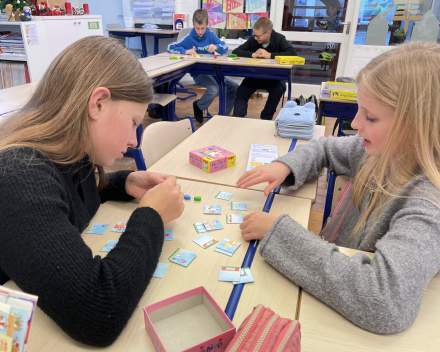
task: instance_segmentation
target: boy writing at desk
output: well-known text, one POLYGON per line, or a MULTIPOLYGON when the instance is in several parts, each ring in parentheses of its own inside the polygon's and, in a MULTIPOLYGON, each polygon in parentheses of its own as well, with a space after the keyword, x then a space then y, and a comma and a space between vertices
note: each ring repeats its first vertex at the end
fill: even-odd
MULTIPOLYGON (((234 50, 233 53, 241 57, 273 59, 277 56, 297 56, 296 51, 287 41, 283 35, 276 33, 273 29, 273 24, 268 18, 262 17, 253 24, 253 32, 254 36, 249 39, 243 44, 234 50)), ((237 117, 243 117, 247 115, 248 100, 257 89, 266 89, 269 93, 268 99, 260 117, 265 120, 272 120, 278 104, 286 89, 286 81, 282 80, 274 80, 250 78, 245 78, 238 88, 234 106, 234 111, 233 115, 237 117)))
MULTIPOLYGON (((217 52, 221 55, 228 52, 228 46, 223 42, 212 32, 207 28, 209 20, 207 10, 199 9, 194 12, 193 19, 193 23, 194 27, 190 33, 182 39, 170 44, 167 50, 170 53, 191 55, 198 54, 213 54, 217 52)), ((191 74, 196 84, 204 86, 207 90, 201 98, 193 102, 194 116, 199 123, 203 123, 203 111, 208 108, 219 93, 219 87, 217 82, 215 76, 203 74, 191 74)), ((238 84, 229 77, 225 77, 226 88, 227 92, 226 99, 226 115, 230 116, 238 84)))

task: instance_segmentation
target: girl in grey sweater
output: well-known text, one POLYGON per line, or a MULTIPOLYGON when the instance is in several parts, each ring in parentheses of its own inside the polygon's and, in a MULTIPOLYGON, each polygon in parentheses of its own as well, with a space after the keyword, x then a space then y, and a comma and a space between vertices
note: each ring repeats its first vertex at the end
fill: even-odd
POLYGON ((310 233, 287 215, 256 213, 248 214, 240 226, 244 240, 261 239, 260 254, 272 265, 296 284, 312 294, 359 326, 372 332, 386 334, 402 331, 410 326, 418 314, 424 289, 440 268, 440 101, 437 96, 440 89, 440 44, 415 42, 397 48, 373 59, 358 75, 358 112, 351 125, 358 130, 358 136, 339 138, 322 138, 311 142, 276 160, 272 164, 259 167, 245 173, 237 182, 237 187, 245 188, 258 183, 269 182, 265 195, 279 185, 292 190, 299 188, 305 181, 318 177, 324 166, 339 174, 348 175, 353 181, 351 199, 337 215, 345 214, 338 234, 332 227, 327 238, 334 238, 334 244, 310 233), (360 253, 351 258, 339 252, 337 245, 375 253, 373 260, 360 253))

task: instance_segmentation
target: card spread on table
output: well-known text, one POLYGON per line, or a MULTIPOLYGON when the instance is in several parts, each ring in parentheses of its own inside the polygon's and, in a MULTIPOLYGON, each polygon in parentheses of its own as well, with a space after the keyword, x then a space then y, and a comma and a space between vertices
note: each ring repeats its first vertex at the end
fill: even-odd
POLYGON ((240 267, 221 267, 220 269, 218 281, 229 281, 233 282, 235 281, 239 281, 240 277, 240 267))
POLYGON ((102 249, 101 252, 109 252, 115 247, 118 242, 118 240, 109 240, 106 244, 102 249))
POLYGON ((231 256, 237 249, 240 245, 240 243, 232 240, 227 239, 229 238, 224 238, 217 246, 215 250, 216 251, 220 253, 227 254, 225 255, 231 256))
POLYGON ((194 253, 178 248, 168 259, 172 262, 186 267, 195 259, 196 255, 194 253))
POLYGON ((213 245, 218 242, 218 241, 209 235, 207 234, 203 234, 203 235, 193 240, 194 242, 200 246, 205 249, 213 245))
POLYGON ((94 223, 87 233, 88 234, 98 234, 103 235, 107 228, 108 228, 109 224, 98 223, 94 223))
POLYGON ((170 264, 158 263, 154 273, 153 272, 153 277, 160 278, 162 278, 164 275, 169 265, 170 264))
POLYGON ((217 215, 221 214, 221 206, 219 205, 204 205, 204 208, 203 213, 206 214, 213 214, 217 215))
POLYGON ((247 210, 247 203, 245 202, 231 202, 231 210, 247 210))
POLYGON ((230 200, 233 195, 234 194, 230 193, 221 191, 214 197, 216 198, 226 200, 230 200))
POLYGON ((249 268, 241 268, 240 271, 240 280, 232 283, 235 285, 238 284, 254 282, 254 279, 249 268))
POLYGON ((198 223, 194 223, 193 225, 198 233, 203 233, 209 231, 218 230, 223 229, 223 227, 219 221, 220 220, 214 219, 216 220, 211 220, 205 221, 198 223))
POLYGON ((171 229, 167 230, 165 230, 164 240, 166 241, 170 241, 173 240, 173 230, 171 229))
POLYGON ((123 222, 117 222, 113 229, 112 228, 111 232, 118 232, 118 231, 123 224, 123 222))
POLYGON ((226 223, 229 224, 239 224, 243 222, 243 215, 241 214, 226 214, 226 223))

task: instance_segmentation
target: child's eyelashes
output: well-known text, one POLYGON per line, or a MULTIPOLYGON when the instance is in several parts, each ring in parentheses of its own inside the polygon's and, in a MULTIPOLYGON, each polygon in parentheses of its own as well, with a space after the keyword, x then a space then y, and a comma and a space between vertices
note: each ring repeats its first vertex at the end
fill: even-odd
POLYGON ((366 115, 366 120, 369 122, 374 122, 377 120, 375 119, 371 118, 367 116, 366 115))

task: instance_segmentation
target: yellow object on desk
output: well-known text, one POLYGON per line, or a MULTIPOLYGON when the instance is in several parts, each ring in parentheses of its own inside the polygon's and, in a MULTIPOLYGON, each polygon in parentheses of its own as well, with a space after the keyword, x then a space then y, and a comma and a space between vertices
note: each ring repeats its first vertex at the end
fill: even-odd
POLYGON ((352 100, 357 101, 357 85, 354 83, 330 82, 327 82, 324 86, 321 91, 321 98, 329 98, 347 100, 352 100))
POLYGON ((305 59, 301 57, 297 56, 275 56, 275 62, 279 64, 300 65, 304 65, 305 63, 305 59))

